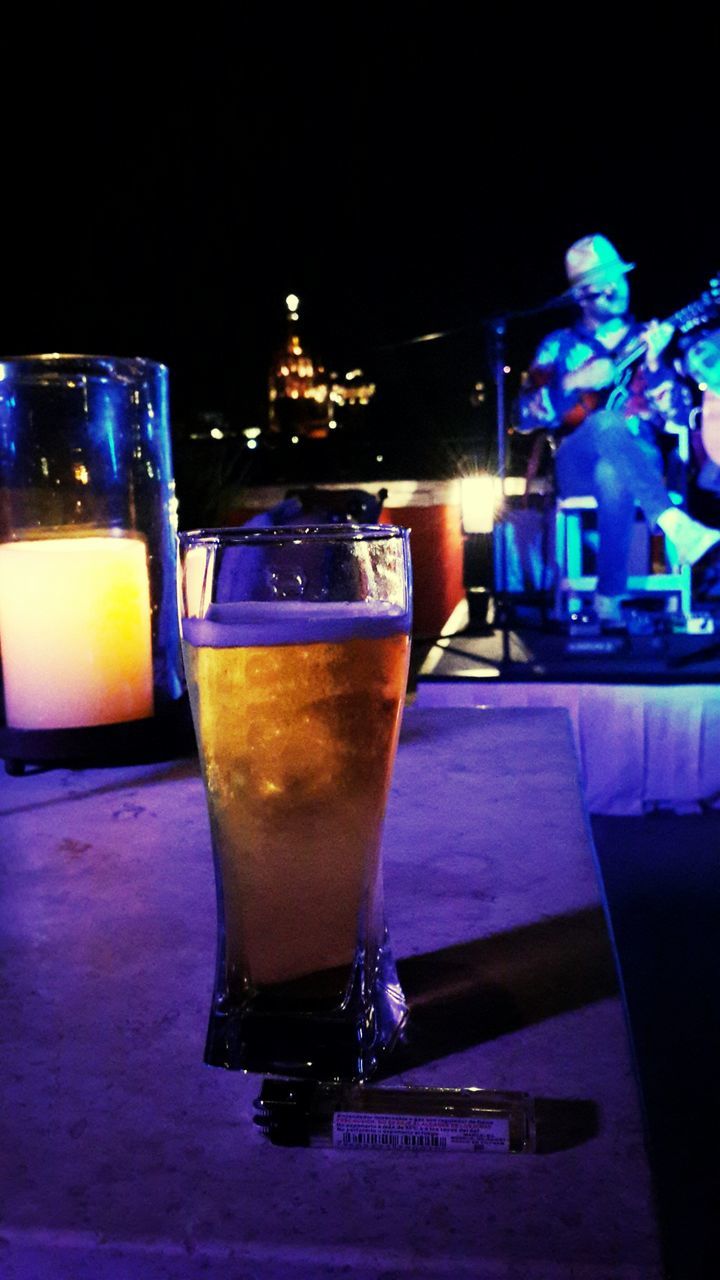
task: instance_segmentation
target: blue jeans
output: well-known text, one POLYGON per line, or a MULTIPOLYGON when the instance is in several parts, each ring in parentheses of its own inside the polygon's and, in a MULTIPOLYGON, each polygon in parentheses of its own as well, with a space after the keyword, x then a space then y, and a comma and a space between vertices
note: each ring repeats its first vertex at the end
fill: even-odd
POLYGON ((613 411, 603 410, 591 414, 558 448, 555 461, 557 486, 561 498, 584 494, 594 496, 598 505, 598 591, 605 595, 621 595, 626 591, 629 554, 636 504, 640 507, 651 529, 662 512, 672 505, 664 482, 662 455, 647 427, 639 436, 632 434, 625 419, 613 411))

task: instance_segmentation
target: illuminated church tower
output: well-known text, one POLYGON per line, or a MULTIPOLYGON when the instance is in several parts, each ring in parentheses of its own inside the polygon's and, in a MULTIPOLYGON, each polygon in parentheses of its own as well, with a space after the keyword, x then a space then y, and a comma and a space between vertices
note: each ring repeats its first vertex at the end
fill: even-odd
POLYGON ((322 439, 328 435, 331 416, 330 388, 323 367, 315 366, 310 356, 304 352, 297 327, 299 300, 295 294, 287 296, 287 341, 271 369, 269 391, 269 431, 291 438, 295 436, 322 439))
POLYGON ((340 417, 347 422, 354 416, 356 406, 366 406, 375 392, 375 384, 365 382, 361 369, 353 369, 342 378, 334 373, 328 375, 322 365, 315 365, 303 348, 298 329, 299 298, 293 294, 287 296, 287 339, 271 370, 269 384, 269 431, 292 441, 304 438, 323 440, 340 425, 340 417))

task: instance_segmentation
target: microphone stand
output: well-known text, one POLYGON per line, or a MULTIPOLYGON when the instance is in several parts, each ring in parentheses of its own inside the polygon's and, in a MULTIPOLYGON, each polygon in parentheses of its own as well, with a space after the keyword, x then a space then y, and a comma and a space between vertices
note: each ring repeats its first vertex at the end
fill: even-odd
MULTIPOLYGON (((496 396, 496 424, 497 470, 501 491, 501 512, 505 512, 507 463, 505 379, 506 362, 505 343, 508 320, 529 317, 573 305, 573 298, 567 293, 553 298, 535 307, 509 311, 490 318, 486 323, 489 327, 492 346, 492 365, 496 396)), ((498 566, 502 591, 494 590, 496 618, 499 614, 502 642, 501 667, 506 667, 510 660, 510 607, 508 601, 508 574, 507 529, 503 526, 499 546, 498 566)))
MULTIPOLYGON (((500 502, 502 515, 505 510, 507 458, 505 392, 505 352, 506 316, 497 316, 492 321, 492 364, 496 395, 497 472, 501 491, 500 502)), ((499 573, 501 590, 494 589, 496 618, 500 623, 502 644, 501 667, 505 668, 509 662, 510 656, 508 589, 507 570, 508 566, 507 543, 507 529, 502 524, 499 548, 499 573)))
MULTIPOLYGON (((529 316, 542 315, 544 311, 557 311, 574 305, 573 296, 568 292, 542 302, 536 307, 524 307, 514 311, 506 311, 500 315, 492 316, 486 321, 492 346, 492 369, 495 382, 497 453, 497 476, 500 481, 501 511, 505 516, 505 484, 507 473, 507 443, 505 392, 506 364, 505 342, 508 320, 522 320, 529 316)), ((510 661, 510 608, 507 584, 507 527, 502 527, 497 567, 501 583, 501 591, 495 590, 496 617, 500 624, 502 639, 501 667, 505 667, 510 661)))

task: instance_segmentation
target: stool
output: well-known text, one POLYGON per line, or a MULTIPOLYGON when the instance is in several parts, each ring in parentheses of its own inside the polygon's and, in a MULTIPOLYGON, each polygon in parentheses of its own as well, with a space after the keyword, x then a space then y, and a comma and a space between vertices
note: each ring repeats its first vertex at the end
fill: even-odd
MULTIPOLYGON (((564 620, 567 614, 582 607, 582 597, 593 594, 597 588, 597 577, 583 572, 583 513, 597 508, 596 498, 587 495, 580 495, 556 500, 555 521, 555 620, 564 620)), ((665 552, 668 568, 666 572, 632 573, 632 565, 628 580, 628 594, 663 595, 669 597, 669 608, 685 620, 692 613, 692 566, 680 566, 670 543, 665 539, 665 552)), ((649 529, 647 533, 647 560, 649 564, 649 529)))

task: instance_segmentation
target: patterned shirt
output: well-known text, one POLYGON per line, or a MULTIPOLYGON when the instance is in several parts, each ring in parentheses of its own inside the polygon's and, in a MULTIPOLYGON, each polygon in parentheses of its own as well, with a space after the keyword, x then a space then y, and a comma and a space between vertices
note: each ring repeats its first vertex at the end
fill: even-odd
MULTIPOLYGON (((594 358, 614 359, 636 345, 644 327, 633 320, 628 320, 628 333, 615 351, 608 350, 592 332, 579 323, 573 327, 554 331, 543 340, 523 381, 518 401, 517 429, 524 433, 535 430, 555 431, 564 436, 570 433, 594 410, 603 408, 615 389, 614 385, 598 390, 563 390, 563 378, 594 358)), ((638 359, 626 373, 627 383, 620 401, 613 406, 627 420, 629 429, 635 434, 654 435, 663 431, 666 421, 687 424, 693 404, 692 392, 672 365, 661 360, 657 371, 652 372, 644 361, 638 359)))

